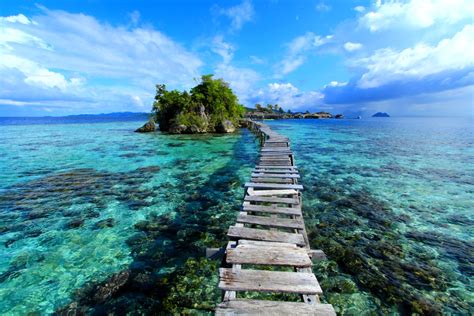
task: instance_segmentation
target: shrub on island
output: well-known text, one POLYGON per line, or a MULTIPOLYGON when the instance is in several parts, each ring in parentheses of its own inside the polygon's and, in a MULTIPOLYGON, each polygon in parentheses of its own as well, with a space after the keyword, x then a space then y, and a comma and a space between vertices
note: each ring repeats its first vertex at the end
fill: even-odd
POLYGON ((156 92, 155 101, 153 105, 153 110, 156 122, 159 124, 159 130, 176 134, 185 133, 206 133, 210 132, 225 133, 234 132, 239 120, 243 117, 245 110, 243 106, 238 103, 238 99, 229 86, 223 79, 213 79, 213 75, 203 75, 199 84, 190 90, 190 92, 174 90, 168 91, 164 84, 156 85, 156 92))

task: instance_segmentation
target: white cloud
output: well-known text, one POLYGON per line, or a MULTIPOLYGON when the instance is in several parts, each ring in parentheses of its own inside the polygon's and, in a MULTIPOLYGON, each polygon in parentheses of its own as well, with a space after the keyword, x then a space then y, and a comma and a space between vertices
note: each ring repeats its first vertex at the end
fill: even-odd
POLYGON ((447 71, 451 71, 467 69, 474 66, 474 47, 474 25, 471 24, 466 26, 451 38, 441 40, 436 46, 432 46, 420 43, 412 48, 408 48, 398 51, 388 48, 376 50, 373 55, 355 61, 354 65, 366 68, 367 72, 363 74, 357 85, 362 88, 374 88, 390 82, 410 78, 420 79, 427 76, 447 71))
POLYGON ((233 66, 229 64, 219 64, 215 70, 215 74, 216 78, 223 78, 230 86, 234 91, 238 97, 240 102, 246 105, 250 105, 249 101, 255 92, 255 87, 257 82, 261 79, 259 74, 255 71, 251 69, 247 68, 241 68, 233 66))
POLYGON ((295 38, 287 44, 287 50, 286 55, 275 67, 276 77, 279 78, 292 72, 301 66, 306 60, 306 56, 309 51, 314 50, 328 43, 332 40, 333 36, 331 35, 326 36, 322 37, 311 32, 307 32, 306 34, 299 36, 295 38))
POLYGON ((360 49, 364 46, 360 43, 348 42, 347 41, 344 45, 345 50, 349 52, 352 52, 360 49))
POLYGON ((211 50, 223 58, 223 63, 228 63, 232 60, 235 49, 230 43, 224 41, 223 37, 221 36, 217 36, 213 38, 212 43, 211 50))
POLYGON ((233 66, 232 61, 234 55, 235 49, 233 45, 225 41, 222 36, 215 36, 212 41, 211 50, 215 53, 222 57, 222 61, 217 64, 214 70, 215 77, 224 79, 230 86, 238 97, 240 102, 246 105, 248 105, 249 100, 255 91, 255 87, 261 76, 255 71, 253 69, 233 66))
POLYGON ((317 107, 322 105, 323 94, 316 91, 302 92, 296 87, 290 83, 269 83, 266 88, 259 90, 256 99, 255 97, 256 103, 266 104, 268 103, 277 104, 286 110, 295 110, 299 111, 317 107))
POLYGON ((347 82, 341 82, 335 81, 331 81, 330 83, 324 86, 325 87, 340 87, 345 86, 349 83, 347 82))
POLYGON ((34 62, 23 58, 8 54, 2 54, 2 58, 0 60, 0 73, 6 69, 15 69, 24 75, 24 82, 31 85, 37 85, 41 87, 52 88, 57 88, 64 91, 71 86, 76 86, 81 83, 77 79, 71 81, 66 79, 65 76, 57 72, 51 71, 34 62))
MULTIPOLYGON (((33 95, 39 100, 46 100, 87 98, 90 104, 102 102, 106 100, 129 100, 130 103, 119 101, 130 106, 151 105, 155 83, 163 83, 178 88, 189 88, 193 83, 193 78, 199 77, 202 61, 196 56, 164 34, 149 26, 145 27, 113 26, 99 21, 93 17, 82 14, 73 14, 62 11, 55 11, 42 8, 42 13, 30 19, 21 14, 14 17, 0 17, 0 87, 0 99, 19 101, 19 97, 25 97, 33 86, 38 87, 33 95), (88 82, 94 82, 93 86, 88 86, 88 82), (134 96, 140 97, 140 103, 134 96)), ((133 18, 137 24, 139 16, 135 14, 133 18)))
POLYGON ((26 25, 34 23, 24 15, 23 14, 19 14, 15 16, 12 16, 0 17, 0 23, 3 22, 16 23, 25 24, 26 25))
POLYGON ((52 49, 46 42, 39 38, 35 36, 29 34, 23 31, 7 26, 0 22, 0 49, 7 49, 11 52, 13 49, 10 44, 21 44, 27 46, 29 45, 34 46, 38 46, 43 49, 52 49))
POLYGON ((354 10, 360 13, 361 13, 365 12, 366 8, 363 6, 358 6, 354 7, 354 10))
POLYGON ((225 9, 220 9, 220 14, 228 17, 231 21, 231 29, 235 31, 240 30, 244 24, 252 20, 255 14, 254 9, 252 3, 248 0, 244 0, 241 4, 225 9))
POLYGON ((436 22, 444 24, 453 24, 463 20, 471 20, 474 15, 474 6, 470 0, 412 0, 407 2, 390 1, 376 5, 375 10, 369 12, 360 18, 359 22, 373 32, 396 27, 426 28, 431 26, 436 22))

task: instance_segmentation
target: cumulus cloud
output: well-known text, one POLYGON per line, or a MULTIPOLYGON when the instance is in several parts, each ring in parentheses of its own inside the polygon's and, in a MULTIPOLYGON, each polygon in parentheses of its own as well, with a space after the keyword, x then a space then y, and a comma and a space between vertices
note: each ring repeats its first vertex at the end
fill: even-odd
POLYGON ((361 13, 365 12, 366 8, 363 6, 358 6, 354 7, 354 10, 360 13, 361 13))
POLYGON ((347 42, 344 45, 344 49, 349 52, 355 51, 360 49, 364 46, 361 43, 347 42))
MULTIPOLYGON (((83 100, 87 97, 87 102, 91 104, 108 99, 117 101, 117 95, 121 98, 123 104, 129 104, 132 108, 144 104, 151 104, 154 83, 163 83, 179 88, 187 88, 193 84, 192 79, 199 76, 202 62, 199 58, 159 31, 150 27, 110 26, 91 16, 42 8, 42 13, 30 19, 23 14, 0 18, 0 87, 0 99, 14 101, 26 94, 28 90, 35 90, 34 95, 42 102, 55 99, 54 95, 65 100, 77 98, 83 100), (12 81, 18 85, 16 89, 11 88, 12 81)), ((134 13, 131 18, 133 23, 138 23, 139 15, 134 13)))
POLYGON ((17 14, 19 15, 12 16, 0 17, 0 23, 3 22, 18 23, 27 25, 30 24, 34 23, 24 15, 22 14, 17 14))
POLYGON ((421 79, 427 76, 447 71, 463 70, 474 67, 474 55, 470 53, 474 51, 474 25, 467 25, 460 31, 451 38, 441 40, 436 46, 432 46, 421 43, 411 48, 408 48, 398 51, 388 48, 376 50, 374 54, 368 57, 355 61, 355 65, 362 67, 367 69, 358 82, 358 86, 362 88, 373 88, 390 82, 412 78, 421 79))
POLYGON ((241 4, 228 8, 224 8, 219 10, 220 14, 228 17, 231 21, 231 30, 236 31, 242 28, 244 24, 252 20, 254 16, 255 12, 252 3, 248 0, 244 0, 241 4))
POLYGON ((257 94, 254 98, 254 102, 264 104, 268 103, 277 104, 286 110, 299 111, 310 109, 320 109, 322 105, 323 94, 319 92, 315 91, 303 92, 301 91, 291 83, 270 83, 264 88, 259 90, 257 94))
POLYGON ((211 50, 223 59, 215 66, 214 73, 216 78, 221 78, 228 82, 230 86, 238 97, 240 102, 246 105, 252 105, 250 99, 253 93, 255 93, 257 83, 261 78, 259 74, 251 68, 237 67, 232 64, 235 48, 232 44, 224 40, 223 36, 217 36, 212 39, 211 50))
POLYGON ((388 1, 384 3, 377 3, 373 11, 368 12, 360 18, 359 22, 373 32, 395 27, 428 28, 437 22, 445 24, 453 24, 463 20, 471 20, 474 15, 474 7, 471 0, 412 0, 407 2, 392 1, 388 1))
POLYGON ((332 40, 333 36, 331 35, 325 36, 321 36, 317 35, 312 32, 308 32, 305 34, 297 37, 292 40, 286 44, 287 50, 285 57, 275 66, 276 77, 279 78, 292 72, 300 67, 305 62, 307 57, 307 53, 320 47, 328 43, 332 40))

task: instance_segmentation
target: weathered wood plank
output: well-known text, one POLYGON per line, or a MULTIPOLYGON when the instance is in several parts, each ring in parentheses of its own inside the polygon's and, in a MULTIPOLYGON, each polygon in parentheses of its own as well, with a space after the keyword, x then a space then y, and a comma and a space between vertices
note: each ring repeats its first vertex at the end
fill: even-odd
POLYGON ((287 166, 291 166, 291 162, 289 160, 287 163, 279 162, 264 161, 260 161, 259 164, 259 166, 287 166))
POLYGON ((236 300, 228 301, 220 303, 217 308, 215 314, 217 316, 241 316, 245 315, 278 316, 296 315, 303 316, 336 316, 336 313, 331 304, 319 304, 311 305, 300 302, 283 302, 263 300, 252 300, 238 299, 236 300))
POLYGON ((260 156, 263 157, 289 157, 293 155, 293 153, 288 151, 284 152, 266 152, 260 153, 260 156))
POLYGON ((280 207, 272 205, 271 206, 253 205, 243 205, 243 211, 258 212, 274 214, 291 215, 296 215, 300 216, 302 215, 301 210, 301 208, 297 207, 280 207))
POLYGON ((232 264, 241 264, 264 265, 286 266, 301 267, 309 267, 313 264, 307 253, 306 249, 302 248, 276 247, 257 247, 250 245, 239 245, 235 248, 229 249, 227 250, 226 259, 227 263, 232 264))
POLYGON ((230 226, 227 234, 229 237, 255 240, 279 242, 292 243, 303 246, 305 245, 304 237, 300 234, 266 230, 243 227, 230 226))
POLYGON ((261 149, 262 154, 263 153, 268 152, 286 152, 291 151, 290 147, 265 147, 261 149))
POLYGON ((287 272, 275 271, 251 270, 244 269, 236 272, 231 270, 233 269, 219 268, 220 276, 219 288, 223 290, 244 291, 274 292, 287 293, 310 294, 322 294, 321 288, 314 274, 312 273, 287 272))
POLYGON ((289 143, 289 140, 287 139, 269 139, 265 140, 265 143, 289 143))
POLYGON ((253 172, 251 175, 251 177, 255 177, 272 178, 291 178, 295 179, 300 178, 299 174, 290 174, 266 172, 253 172))
POLYGON ((299 184, 275 184, 267 183, 269 184, 259 183, 255 183, 249 182, 244 184, 245 187, 259 188, 264 189, 286 189, 303 190, 303 186, 299 184))
POLYGON ((270 177, 266 178, 262 177, 260 177, 255 178, 251 178, 250 180, 255 183, 277 183, 288 184, 292 184, 294 183, 294 179, 286 178, 288 179, 280 178, 276 178, 270 177))
POLYGON ((265 196, 288 195, 295 195, 299 193, 299 191, 291 189, 283 190, 274 189, 272 190, 263 190, 253 191, 251 195, 265 196))
POLYGON ((297 205, 300 203, 298 198, 281 198, 275 197, 255 196, 250 196, 248 195, 244 197, 244 201, 253 202, 271 203, 280 204, 288 204, 297 205))
POLYGON ((293 169, 277 169, 271 168, 267 169, 262 167, 262 169, 257 168, 252 171, 254 173, 265 173, 284 174, 299 174, 299 172, 297 170, 293 169))
POLYGON ((247 215, 240 214, 237 218, 237 222, 245 224, 250 224, 280 228, 290 228, 299 229, 304 228, 304 222, 300 219, 293 219, 265 217, 261 216, 247 215))
POLYGON ((266 161, 283 162, 290 162, 291 160, 288 155, 284 155, 286 156, 262 156, 260 157, 260 161, 266 161))
POLYGON ((281 247, 294 248, 299 247, 295 244, 285 243, 276 242, 272 242, 260 241, 252 240, 240 239, 238 242, 239 245, 243 245, 257 247, 281 247))
POLYGON ((299 169, 295 166, 291 165, 275 165, 271 166, 267 165, 262 165, 260 164, 255 167, 258 169, 287 169, 296 170, 299 169))

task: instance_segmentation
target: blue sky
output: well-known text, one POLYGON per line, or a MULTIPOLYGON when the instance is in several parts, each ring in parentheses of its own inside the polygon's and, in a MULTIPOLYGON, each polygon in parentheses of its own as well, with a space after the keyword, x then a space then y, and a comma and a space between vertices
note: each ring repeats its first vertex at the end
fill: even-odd
POLYGON ((356 1, 250 1, 71 1, 18 1, 2 0, 0 7, 0 116, 55 115, 125 111, 149 111, 153 100, 155 83, 165 83, 169 88, 186 89, 192 87, 201 74, 211 73, 228 81, 244 105, 277 103, 286 109, 367 115, 377 111, 386 111, 394 115, 474 115, 473 95, 474 91, 474 6, 471 1, 457 0, 356 1))

